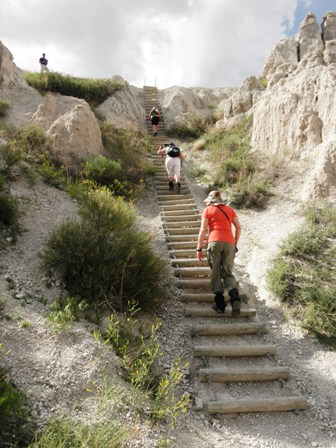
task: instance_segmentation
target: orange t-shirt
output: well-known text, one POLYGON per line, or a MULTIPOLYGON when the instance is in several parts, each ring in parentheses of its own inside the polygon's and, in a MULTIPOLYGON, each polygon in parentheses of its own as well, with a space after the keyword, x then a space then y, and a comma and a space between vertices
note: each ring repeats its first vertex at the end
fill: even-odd
POLYGON ((225 212, 229 219, 229 221, 225 216, 222 211, 218 210, 218 206, 210 205, 203 210, 202 214, 202 218, 208 219, 209 230, 209 234, 208 238, 207 243, 217 241, 222 241, 230 243, 235 245, 235 239, 232 232, 232 219, 237 216, 234 210, 230 207, 220 203, 219 207, 225 212))

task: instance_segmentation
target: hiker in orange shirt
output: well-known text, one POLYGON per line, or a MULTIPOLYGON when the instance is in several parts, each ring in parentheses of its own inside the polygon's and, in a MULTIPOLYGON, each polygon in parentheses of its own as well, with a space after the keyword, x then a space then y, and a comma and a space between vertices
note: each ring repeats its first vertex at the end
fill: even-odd
POLYGON ((235 317, 240 314, 241 302, 237 286, 237 282, 232 272, 234 263, 235 254, 237 250, 237 245, 241 232, 241 228, 239 220, 234 210, 223 203, 220 192, 216 190, 210 192, 205 201, 208 205, 203 211, 202 216, 201 227, 199 232, 197 248, 197 258, 202 261, 204 259, 202 247, 208 227, 209 231, 207 242, 207 257, 208 263, 211 269, 211 287, 212 291, 215 295, 213 308, 218 312, 224 312, 226 306, 223 293, 225 288, 228 288, 228 292, 232 308, 232 316, 235 317), (232 224, 235 229, 234 235, 232 231, 232 224))

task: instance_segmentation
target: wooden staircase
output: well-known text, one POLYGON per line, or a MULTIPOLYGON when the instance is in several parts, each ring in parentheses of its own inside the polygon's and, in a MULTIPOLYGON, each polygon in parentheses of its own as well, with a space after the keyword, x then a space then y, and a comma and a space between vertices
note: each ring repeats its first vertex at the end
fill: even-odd
MULTIPOLYGON (((230 304, 221 315, 212 309, 213 297, 210 290, 210 268, 196 258, 196 246, 201 216, 183 175, 181 179, 182 187, 180 195, 168 190, 165 167, 161 156, 156 154, 159 144, 169 141, 165 131, 164 122, 160 122, 158 136, 152 138, 153 151, 152 160, 156 167, 156 181, 157 195, 164 234, 176 280, 175 285, 182 290, 181 300, 185 303, 184 311, 188 330, 194 342, 191 364, 198 374, 194 379, 195 401, 196 408, 205 410, 210 414, 221 414, 255 412, 269 412, 303 410, 308 407, 306 399, 297 393, 291 382, 290 368, 280 365, 281 361, 277 357, 277 346, 267 343, 267 333, 265 324, 259 321, 254 308, 248 304, 248 296, 241 294, 243 305, 239 317, 232 318, 230 304), (255 388, 256 381, 260 387, 255 388)), ((144 87, 143 91, 146 114, 154 105, 160 109, 159 94, 155 87, 144 87)), ((147 120, 147 129, 151 136, 151 125, 147 120)), ((225 294, 225 299, 229 304, 229 297, 225 294)))

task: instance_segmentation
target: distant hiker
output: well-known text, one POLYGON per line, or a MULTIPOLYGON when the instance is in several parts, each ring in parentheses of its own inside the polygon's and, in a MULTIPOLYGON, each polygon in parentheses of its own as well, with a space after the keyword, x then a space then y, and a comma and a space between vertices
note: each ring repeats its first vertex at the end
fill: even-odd
POLYGON ((237 286, 237 282, 232 272, 234 263, 235 254, 240 236, 241 232, 241 226, 235 211, 230 207, 224 204, 221 198, 220 191, 215 190, 210 192, 205 201, 208 205, 203 211, 201 225, 198 238, 197 250, 197 257, 201 262, 204 258, 202 249, 204 238, 209 227, 209 232, 207 240, 207 257, 208 263, 211 269, 211 287, 212 291, 215 295, 213 308, 218 312, 224 313, 226 306, 223 293, 225 288, 228 288, 228 293, 232 308, 232 316, 235 317, 240 314, 241 302, 237 286), (232 232, 232 224, 235 228, 235 233, 232 232))
POLYGON ((154 107, 150 110, 149 115, 151 121, 153 136, 156 136, 158 132, 158 125, 160 121, 161 117, 160 112, 157 107, 154 107))
POLYGON ((45 72, 49 72, 49 70, 47 66, 48 62, 48 61, 45 56, 46 56, 45 53, 43 53, 39 60, 40 66, 41 67, 40 71, 41 73, 45 72))
POLYGON ((178 194, 179 194, 181 190, 181 184, 180 180, 181 172, 181 161, 186 157, 182 155, 180 148, 173 143, 169 143, 161 145, 160 146, 157 152, 159 154, 166 155, 165 164, 166 169, 167 173, 167 177, 169 182, 168 185, 169 190, 174 190, 175 186, 178 194), (175 180, 175 185, 173 184, 175 180))

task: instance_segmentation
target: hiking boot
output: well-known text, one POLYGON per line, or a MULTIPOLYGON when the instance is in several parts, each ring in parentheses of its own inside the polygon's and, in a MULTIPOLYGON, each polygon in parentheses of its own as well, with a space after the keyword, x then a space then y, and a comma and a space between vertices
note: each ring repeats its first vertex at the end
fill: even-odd
POLYGON ((177 193, 180 194, 181 190, 181 184, 179 181, 176 186, 177 193))
POLYGON ((222 309, 219 309, 216 304, 213 304, 212 308, 218 313, 224 313, 225 309, 226 308, 222 309))
POLYGON ((174 183, 171 181, 169 181, 169 190, 174 190, 174 183))
POLYGON ((225 311, 226 305, 224 301, 224 297, 222 293, 220 292, 219 292, 215 294, 213 309, 214 309, 218 312, 222 312, 223 313, 225 311))
POLYGON ((152 134, 154 137, 157 136, 157 132, 153 132, 153 134, 152 134))
POLYGON ((231 315, 232 317, 236 317, 240 315, 241 306, 241 302, 238 289, 236 288, 232 288, 228 293, 229 297, 230 295, 230 299, 232 310, 231 315))

